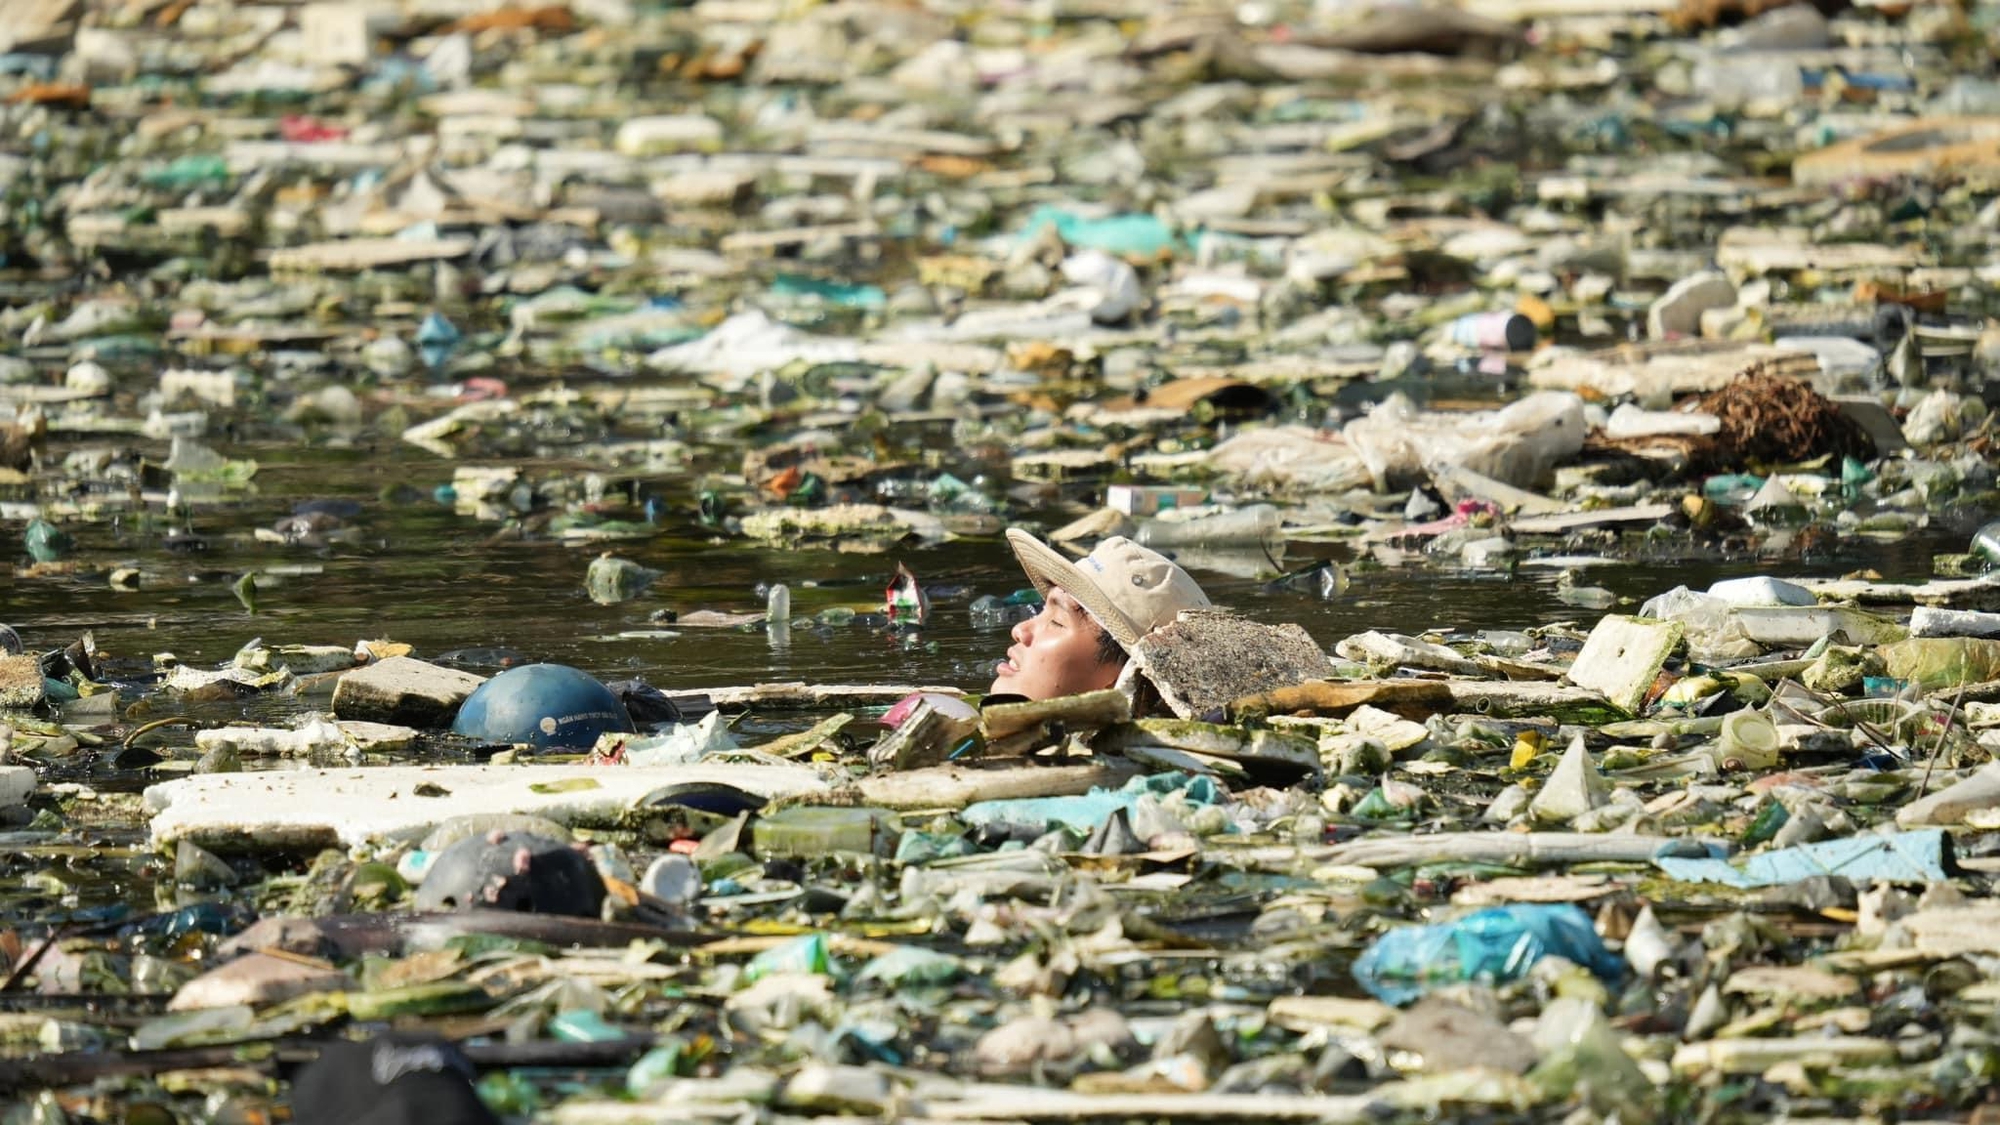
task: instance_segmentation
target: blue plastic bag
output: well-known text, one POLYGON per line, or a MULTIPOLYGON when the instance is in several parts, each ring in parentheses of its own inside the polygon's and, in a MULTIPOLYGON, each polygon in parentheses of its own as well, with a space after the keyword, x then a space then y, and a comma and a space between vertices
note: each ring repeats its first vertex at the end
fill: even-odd
POLYGON ((1523 977, 1545 955, 1559 955, 1582 966, 1613 985, 1623 973, 1623 962, 1606 949, 1585 912, 1572 904, 1516 905, 1483 909, 1450 922, 1400 928, 1382 935, 1355 962, 1352 972, 1358 983, 1378 999, 1398 1005, 1413 1001, 1432 988, 1469 981, 1500 985, 1523 977))

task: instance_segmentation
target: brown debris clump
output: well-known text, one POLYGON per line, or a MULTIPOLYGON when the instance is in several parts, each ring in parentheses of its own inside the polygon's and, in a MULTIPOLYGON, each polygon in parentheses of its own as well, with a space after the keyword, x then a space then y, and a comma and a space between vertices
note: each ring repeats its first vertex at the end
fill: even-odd
POLYGON ((0 423, 0 468, 24 471, 31 467, 39 434, 29 427, 8 423, 0 423))
MULTIPOLYGON (((1790 6, 1796 0, 1682 0, 1677 8, 1666 14, 1666 22, 1678 32, 1686 33, 1701 29, 1738 25, 1769 11, 1790 6)), ((1823 15, 1832 16, 1850 8, 1849 0, 1810 0, 1812 5, 1820 10, 1823 15)))
POLYGON ((1783 375, 1751 372, 1739 376, 1721 389, 1698 398, 1695 409, 1719 417, 1722 426, 1717 437, 1721 452, 1737 464, 1771 465, 1807 461, 1821 456, 1869 458, 1874 454, 1873 443, 1859 425, 1843 413, 1838 406, 1801 381, 1783 375))

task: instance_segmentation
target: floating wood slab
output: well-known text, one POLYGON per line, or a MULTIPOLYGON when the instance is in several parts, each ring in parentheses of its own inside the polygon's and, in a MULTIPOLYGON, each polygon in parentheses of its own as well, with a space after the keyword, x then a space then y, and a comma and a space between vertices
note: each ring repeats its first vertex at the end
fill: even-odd
POLYGON ((1799 156, 1792 162, 1792 180, 1801 187, 1824 187, 1855 180, 1950 175, 2000 175, 2000 117, 1953 117, 1920 120, 1799 156))
POLYGON ((1386 1103, 1368 1096, 1322 1096, 1255 1093, 1229 1094, 1197 1093, 1096 1095, 1016 1086, 969 1087, 952 1100, 929 1098, 910 1110, 913 1115, 940 1121, 1098 1120, 1142 1118, 1172 1120, 1314 1121, 1331 1124, 1370 1121, 1386 1113, 1386 1103))
POLYGON ((720 764, 649 768, 567 765, 391 767, 272 771, 201 775, 150 786, 144 800, 154 812, 150 831, 156 848, 186 838, 215 850, 297 850, 356 845, 375 840, 405 841, 418 838, 444 820, 471 814, 520 813, 542 816, 566 825, 612 825, 641 804, 647 795, 668 785, 723 784, 769 799, 816 793, 827 786, 817 771, 804 767, 720 764))
POLYGON ((809 710, 891 705, 909 695, 918 692, 963 696, 963 689, 947 686, 887 685, 832 685, 790 681, 750 685, 721 686, 698 690, 666 692, 678 704, 695 704, 725 711, 744 710, 809 710))
POLYGON ((1515 532, 1521 534, 1562 534, 1584 528, 1608 526, 1627 523, 1652 523, 1670 515, 1674 509, 1672 505, 1661 503, 1636 505, 1618 508, 1533 516, 1516 519, 1509 525, 1515 532))
POLYGON ((268 265, 273 272, 302 272, 321 271, 352 272, 460 258, 471 252, 475 241, 467 238, 417 239, 377 238, 326 242, 273 251, 268 265))

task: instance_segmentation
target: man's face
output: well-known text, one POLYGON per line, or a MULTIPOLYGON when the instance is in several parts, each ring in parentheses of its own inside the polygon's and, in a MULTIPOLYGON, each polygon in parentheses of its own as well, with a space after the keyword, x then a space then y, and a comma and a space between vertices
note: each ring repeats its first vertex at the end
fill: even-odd
POLYGON ((1098 661, 1100 625, 1061 587, 1049 588, 1043 610, 1035 616, 1014 626, 1011 632, 1013 643, 998 666, 989 694, 1017 694, 1035 701, 1109 688, 1116 682, 1122 665, 1098 661))

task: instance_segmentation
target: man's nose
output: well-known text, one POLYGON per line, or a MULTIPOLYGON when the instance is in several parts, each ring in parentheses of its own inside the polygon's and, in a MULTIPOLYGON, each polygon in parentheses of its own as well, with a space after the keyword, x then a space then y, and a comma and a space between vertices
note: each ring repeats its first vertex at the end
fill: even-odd
POLYGON ((1018 621, 1010 630, 1010 637, 1016 643, 1023 644, 1027 643, 1027 635, 1037 617, 1030 617, 1018 621))

